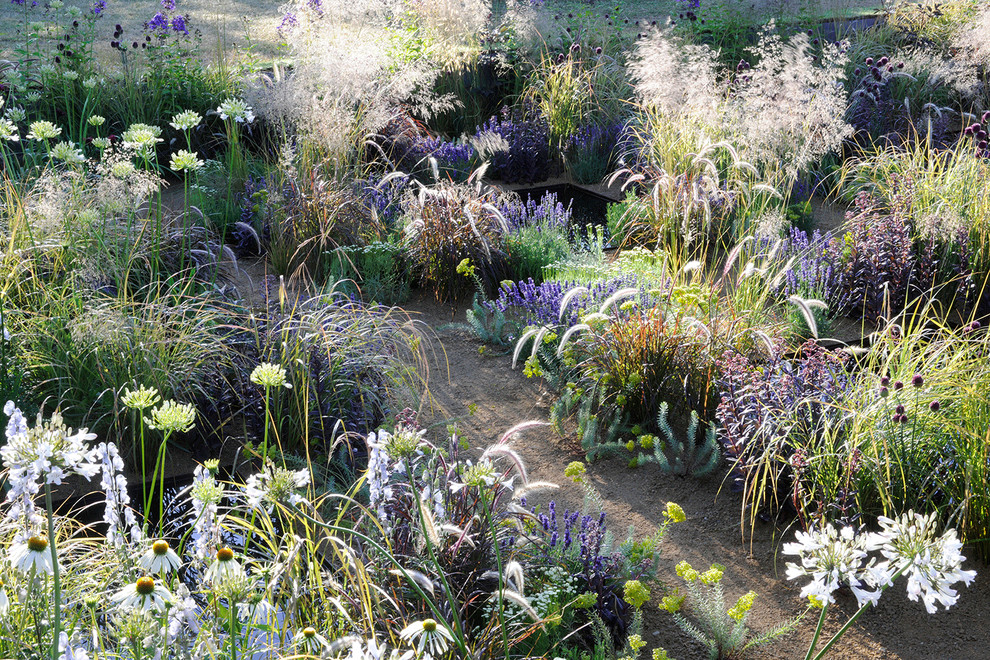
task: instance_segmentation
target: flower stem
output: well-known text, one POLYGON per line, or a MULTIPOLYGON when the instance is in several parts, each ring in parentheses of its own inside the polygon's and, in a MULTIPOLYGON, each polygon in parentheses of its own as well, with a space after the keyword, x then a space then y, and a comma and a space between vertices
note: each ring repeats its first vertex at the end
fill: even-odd
POLYGON ((46 481, 45 486, 45 499, 47 512, 48 524, 49 550, 52 558, 53 578, 53 597, 54 603, 52 644, 51 649, 51 659, 55 660, 59 657, 58 646, 60 634, 61 599, 60 569, 57 557, 51 484, 46 481))
POLYGON ((817 644, 822 630, 828 606, 828 603, 823 603, 818 623, 812 640, 810 644, 804 660, 810 660, 817 644))

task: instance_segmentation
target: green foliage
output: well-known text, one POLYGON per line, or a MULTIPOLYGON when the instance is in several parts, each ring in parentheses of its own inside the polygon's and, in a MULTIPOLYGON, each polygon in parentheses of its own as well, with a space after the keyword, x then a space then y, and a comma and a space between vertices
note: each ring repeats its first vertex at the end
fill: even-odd
POLYGON ((730 608, 726 607, 722 578, 725 567, 714 563, 705 573, 695 570, 685 560, 676 566, 677 575, 682 578, 687 589, 687 596, 682 596, 676 591, 664 598, 661 607, 672 613, 675 621, 681 629, 706 647, 710 660, 720 660, 739 657, 748 649, 768 644, 793 631, 803 619, 802 615, 774 627, 765 633, 752 637, 746 623, 757 593, 751 591, 744 595, 730 608), (680 611, 686 599, 689 599, 694 621, 690 620, 680 611))
POLYGON ((709 425, 702 439, 698 439, 699 419, 697 412, 691 410, 691 417, 683 440, 678 440, 667 419, 668 405, 665 401, 660 404, 656 424, 666 441, 647 435, 638 437, 639 444, 643 449, 652 450, 652 454, 639 453, 636 460, 638 466, 647 463, 655 463, 665 472, 677 475, 686 475, 697 478, 709 475, 719 466, 722 456, 714 425, 709 425))
POLYGON ((526 225, 506 235, 505 246, 511 278, 516 281, 522 281, 531 278, 538 283, 543 281, 547 266, 566 260, 572 251, 565 228, 534 225, 526 225))
POLYGON ((336 288, 351 282, 364 300, 386 305, 392 305, 401 303, 408 299, 410 288, 410 276, 402 246, 392 242, 374 242, 362 247, 341 247, 336 250, 330 263, 328 281, 335 283, 336 288))

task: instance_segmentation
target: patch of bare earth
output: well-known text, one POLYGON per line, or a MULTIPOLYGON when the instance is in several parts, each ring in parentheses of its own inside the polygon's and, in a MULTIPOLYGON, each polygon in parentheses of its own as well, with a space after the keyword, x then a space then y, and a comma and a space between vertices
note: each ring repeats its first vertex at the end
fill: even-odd
MULTIPOLYGON (((728 604, 750 589, 759 593, 748 623, 758 634, 804 611, 798 581, 788 582, 784 576, 784 559, 779 553, 781 542, 792 540, 793 533, 766 523, 758 523, 752 538, 741 538, 740 499, 723 484, 725 471, 708 480, 672 477, 650 467, 628 469, 625 459, 618 457, 589 464, 588 474, 605 501, 609 527, 620 541, 632 525, 638 538, 652 533, 661 522, 665 502, 678 502, 688 515, 687 521, 670 527, 664 542, 659 576, 676 587, 675 564, 683 558, 702 570, 715 562, 727 566, 724 579, 728 604)), ((453 321, 464 322, 464 311, 420 297, 406 305, 412 316, 434 328, 448 363, 432 370, 430 385, 434 421, 453 420, 476 448, 488 445, 514 424, 529 420, 546 421, 553 398, 536 379, 527 379, 520 370, 511 370, 511 353, 490 348, 480 355, 478 341, 465 330, 446 328, 453 321)), ((974 585, 962 588, 958 606, 929 616, 921 604, 907 600, 903 579, 883 595, 877 607, 864 613, 829 657, 834 659, 975 660, 990 657, 990 629, 985 621, 990 607, 990 580, 986 566, 970 559, 965 566, 979 572, 974 585)), ((578 439, 572 434, 562 438, 548 426, 527 431, 512 444, 523 456, 531 479, 552 481, 562 486, 554 495, 560 507, 581 508, 583 491, 563 477, 563 469, 571 461, 584 459, 578 439)), ((678 629, 668 613, 657 608, 662 590, 654 586, 652 600, 645 608, 644 638, 681 660, 707 657, 706 650, 678 629)), ((818 618, 814 611, 798 630, 776 644, 751 653, 751 658, 803 658, 818 618)), ((856 610, 855 598, 847 592, 830 611, 822 639, 828 639, 856 610)))

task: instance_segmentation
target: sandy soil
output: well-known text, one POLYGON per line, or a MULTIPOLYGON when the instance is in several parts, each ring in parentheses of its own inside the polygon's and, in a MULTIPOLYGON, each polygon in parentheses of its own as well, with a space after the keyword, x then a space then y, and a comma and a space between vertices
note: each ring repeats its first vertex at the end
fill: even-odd
MULTIPOLYGON (((678 502, 688 515, 687 522, 670 527, 665 540, 659 575, 671 585, 679 581, 672 568, 682 558, 703 569, 716 562, 727 566, 724 579, 729 602, 751 589, 759 594, 750 617, 750 626, 759 633, 804 610, 799 595, 801 584, 786 582, 783 557, 779 556, 780 542, 792 540, 792 532, 760 522, 751 538, 743 540, 740 530, 740 499, 721 486, 724 473, 705 481, 666 476, 651 468, 629 469, 621 457, 590 464, 589 476, 605 500, 610 529, 621 539, 631 525, 639 537, 656 530, 666 501, 678 502)), ((464 321, 463 311, 420 297, 406 305, 412 316, 434 328, 447 356, 449 379, 436 368, 430 383, 434 420, 457 419, 458 427, 481 448, 514 424, 528 420, 546 421, 552 397, 538 382, 510 369, 511 355, 490 348, 479 355, 479 343, 466 331, 450 328, 451 319, 464 321)), ((974 585, 962 589, 959 604, 950 611, 928 616, 922 604, 907 600, 903 580, 886 592, 876 608, 864 614, 829 658, 854 659, 952 660, 981 659, 990 656, 990 630, 984 624, 990 601, 990 580, 986 566, 972 560, 965 565, 979 573, 974 585)), ((581 507, 582 491, 562 477, 568 462, 583 459, 579 441, 573 436, 559 437, 549 426, 527 432, 513 443, 523 456, 532 479, 551 480, 563 486, 555 495, 560 506, 581 507)), ((644 638, 681 660, 707 657, 704 649, 677 628, 669 614, 657 608, 662 590, 654 588, 652 601, 646 607, 644 638)), ((810 618, 792 635, 747 657, 760 658, 803 658, 816 622, 810 618)), ((831 636, 857 608, 852 594, 844 594, 829 614, 824 635, 831 636)))

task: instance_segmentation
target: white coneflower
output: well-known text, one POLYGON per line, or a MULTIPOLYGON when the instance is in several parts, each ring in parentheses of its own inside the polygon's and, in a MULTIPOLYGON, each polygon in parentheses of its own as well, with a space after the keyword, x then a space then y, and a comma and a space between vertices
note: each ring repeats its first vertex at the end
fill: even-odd
POLYGON ((310 655, 320 655, 329 648, 329 642, 312 627, 306 627, 295 635, 292 642, 301 650, 310 655))
POLYGON ((206 578, 209 582, 216 583, 221 582, 229 578, 241 578, 244 574, 244 570, 234 557, 234 552, 228 547, 223 547, 216 552, 216 558, 207 571, 206 578))
POLYGON ((34 571, 40 573, 53 574, 53 559, 48 540, 40 536, 31 536, 24 542, 16 542, 10 545, 9 557, 12 566, 23 573, 28 574, 34 571))
POLYGON ((177 554, 171 549, 167 541, 159 539, 155 541, 139 560, 139 565, 146 571, 152 574, 165 573, 178 569, 181 565, 181 561, 177 554))
POLYGON ((162 612, 174 602, 171 594, 165 587, 158 585, 151 576, 143 576, 133 583, 129 584, 112 596, 111 600, 117 604, 119 608, 127 610, 157 611, 162 612))
POLYGON ((431 618, 411 623, 400 632, 400 638, 415 648, 418 657, 425 652, 432 656, 443 654, 448 650, 448 643, 455 641, 448 628, 431 618))

